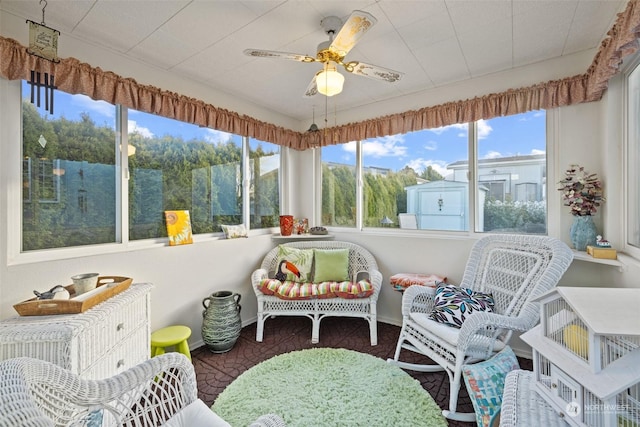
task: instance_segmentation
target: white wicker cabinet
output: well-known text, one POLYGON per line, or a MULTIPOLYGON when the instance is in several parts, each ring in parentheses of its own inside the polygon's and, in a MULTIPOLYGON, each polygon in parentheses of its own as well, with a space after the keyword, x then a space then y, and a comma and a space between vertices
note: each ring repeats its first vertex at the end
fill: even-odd
POLYGON ((636 308, 640 305, 640 289, 558 287, 538 299, 541 306, 541 324, 520 337, 533 348, 534 376, 537 391, 566 422, 574 426, 607 427, 611 426, 636 427, 640 425, 640 325, 636 308))
POLYGON ((23 356, 27 356, 49 361, 88 379, 101 379, 109 377, 148 359, 150 355, 150 294, 153 284, 132 284, 127 290, 80 314, 48 316, 17 316, 0 322, 0 360, 23 356))

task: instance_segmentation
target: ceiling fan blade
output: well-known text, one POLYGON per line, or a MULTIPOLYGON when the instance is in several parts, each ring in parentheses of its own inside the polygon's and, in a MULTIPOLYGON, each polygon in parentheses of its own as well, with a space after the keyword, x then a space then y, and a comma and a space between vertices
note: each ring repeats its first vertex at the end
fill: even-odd
POLYGON ((330 46, 330 49, 338 53, 343 58, 355 45, 360 39, 373 25, 377 23, 377 19, 372 15, 363 11, 355 10, 351 14, 334 39, 330 46))
POLYGON ((316 58, 307 55, 285 52, 265 50, 255 49, 244 49, 244 54, 248 56, 266 58, 272 58, 292 60, 300 62, 316 62, 316 58))
POLYGON ((354 74, 378 80, 386 81, 392 83, 398 81, 405 74, 398 71, 378 66, 355 61, 344 64, 346 70, 354 74))
POLYGON ((315 96, 318 92, 316 81, 316 78, 318 73, 316 73, 307 88, 305 92, 304 97, 310 97, 315 96))

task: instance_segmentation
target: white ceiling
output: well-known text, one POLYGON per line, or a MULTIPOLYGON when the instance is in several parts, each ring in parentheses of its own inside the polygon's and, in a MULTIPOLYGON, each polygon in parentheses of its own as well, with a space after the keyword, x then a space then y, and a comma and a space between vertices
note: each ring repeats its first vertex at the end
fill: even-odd
MULTIPOLYGON (((375 16, 377 21, 344 60, 357 60, 404 72, 403 78, 394 84, 345 73, 344 91, 331 99, 341 110, 358 108, 547 60, 597 48, 627 2, 618 0, 533 0, 369 0, 319 1, 283 0, 164 0, 160 1, 72 0, 49 0, 45 11, 46 25, 61 31, 63 37, 74 37, 188 78, 297 120, 307 120, 315 108, 325 109, 324 95, 304 99, 304 91, 321 64, 248 57, 242 53, 245 48, 254 48, 315 55, 317 45, 328 39, 320 25, 321 18, 334 15, 346 20, 352 10, 363 10, 375 16)), ((42 5, 36 0, 0 1, 0 10, 37 22, 42 22, 42 5)))

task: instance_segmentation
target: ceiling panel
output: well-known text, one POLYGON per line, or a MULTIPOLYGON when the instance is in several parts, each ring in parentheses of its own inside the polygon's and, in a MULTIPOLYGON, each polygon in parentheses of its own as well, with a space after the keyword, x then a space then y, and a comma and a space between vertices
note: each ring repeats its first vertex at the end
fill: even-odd
MULTIPOLYGON (((127 52, 159 28, 188 4, 188 1, 172 1, 157 2, 135 1, 126 2, 114 1, 97 1, 86 16, 79 21, 72 34, 76 36, 100 45, 107 46, 111 49, 122 52, 127 52)), ((53 9, 55 4, 51 4, 49 8, 53 9)))

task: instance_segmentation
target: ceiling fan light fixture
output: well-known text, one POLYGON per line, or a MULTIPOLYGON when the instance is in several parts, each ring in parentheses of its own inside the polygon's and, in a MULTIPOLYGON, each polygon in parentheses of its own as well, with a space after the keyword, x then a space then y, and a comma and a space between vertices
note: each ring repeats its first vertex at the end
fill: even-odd
POLYGON ((337 70, 334 62, 330 61, 324 64, 324 68, 316 77, 316 83, 318 92, 327 96, 332 96, 338 94, 342 91, 344 82, 344 76, 340 74, 337 70))

